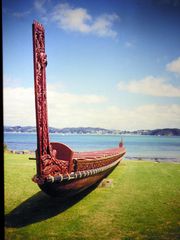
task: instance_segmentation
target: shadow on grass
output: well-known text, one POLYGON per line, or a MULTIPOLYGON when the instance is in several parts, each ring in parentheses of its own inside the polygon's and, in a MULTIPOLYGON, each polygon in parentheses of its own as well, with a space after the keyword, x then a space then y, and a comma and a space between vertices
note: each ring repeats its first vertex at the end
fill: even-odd
POLYGON ((26 226, 33 223, 42 221, 57 215, 63 212, 80 201, 81 200, 98 186, 96 184, 88 189, 77 195, 73 197, 69 198, 65 200, 61 200, 58 198, 54 198, 47 195, 41 191, 37 193, 22 203, 8 214, 6 215, 5 216, 5 227, 18 228, 25 226, 26 226))

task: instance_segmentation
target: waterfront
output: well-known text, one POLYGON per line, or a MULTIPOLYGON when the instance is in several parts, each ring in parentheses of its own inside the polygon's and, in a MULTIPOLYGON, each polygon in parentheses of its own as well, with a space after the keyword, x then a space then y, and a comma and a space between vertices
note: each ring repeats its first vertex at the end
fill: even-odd
MULTIPOLYGON (((176 161, 180 162, 180 137, 170 136, 153 136, 131 135, 122 135, 124 136, 116 135, 68 135, 54 134, 50 134, 50 142, 62 142, 66 144, 70 147, 75 151, 88 151, 116 147, 120 142, 122 137, 124 144, 127 150, 126 158, 131 159, 131 158, 144 159, 159 159, 162 161, 176 161)), ((23 150, 36 151, 36 133, 4 133, 4 142, 10 150, 23 150)))

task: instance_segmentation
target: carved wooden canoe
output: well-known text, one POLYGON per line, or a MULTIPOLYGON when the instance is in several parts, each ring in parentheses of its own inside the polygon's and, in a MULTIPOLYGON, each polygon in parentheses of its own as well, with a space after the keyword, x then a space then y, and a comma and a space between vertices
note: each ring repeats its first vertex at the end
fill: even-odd
POLYGON ((37 183, 42 190, 49 195, 62 197, 62 198, 74 195, 101 181, 105 177, 110 174, 115 167, 119 164, 126 151, 122 142, 115 148, 107 149, 99 151, 85 152, 75 152, 69 147, 62 143, 54 142, 49 143, 49 136, 47 112, 46 83, 46 76, 47 56, 45 52, 45 36, 44 27, 39 22, 33 21, 33 44, 34 66, 34 81, 36 113, 37 144, 36 158, 37 174, 33 177, 33 181, 37 183))

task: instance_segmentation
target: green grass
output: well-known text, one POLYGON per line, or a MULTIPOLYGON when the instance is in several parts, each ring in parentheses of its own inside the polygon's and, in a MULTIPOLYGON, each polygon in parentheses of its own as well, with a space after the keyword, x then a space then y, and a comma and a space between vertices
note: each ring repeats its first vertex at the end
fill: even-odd
POLYGON ((111 174, 108 178, 113 180, 113 186, 109 188, 97 188, 87 194, 77 196, 64 202, 60 202, 57 198, 52 198, 41 192, 37 185, 32 182, 31 178, 36 172, 36 166, 35 161, 28 160, 29 155, 21 155, 5 153, 4 165, 5 169, 5 211, 6 217, 5 240, 11 240, 24 239, 28 240, 45 239, 77 240, 90 239, 102 240, 106 239, 110 240, 157 239, 169 240, 180 239, 180 164, 170 163, 160 163, 140 161, 124 160, 111 174))

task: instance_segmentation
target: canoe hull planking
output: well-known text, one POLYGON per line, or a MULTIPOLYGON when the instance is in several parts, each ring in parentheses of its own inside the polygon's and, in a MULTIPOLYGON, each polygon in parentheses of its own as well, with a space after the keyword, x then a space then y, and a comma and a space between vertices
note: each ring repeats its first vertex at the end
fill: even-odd
POLYGON ((117 164, 108 169, 104 171, 91 176, 84 177, 84 178, 68 180, 64 180, 61 182, 45 182, 42 184, 38 184, 41 189, 42 190, 47 194, 54 197, 58 197, 63 199, 77 194, 94 185, 99 183, 102 179, 108 176, 120 162, 120 160, 117 164))

